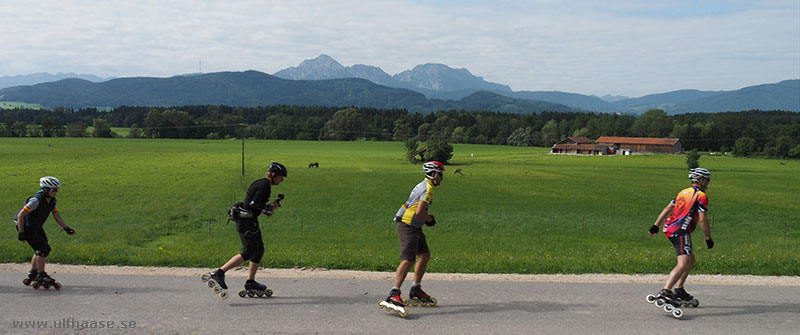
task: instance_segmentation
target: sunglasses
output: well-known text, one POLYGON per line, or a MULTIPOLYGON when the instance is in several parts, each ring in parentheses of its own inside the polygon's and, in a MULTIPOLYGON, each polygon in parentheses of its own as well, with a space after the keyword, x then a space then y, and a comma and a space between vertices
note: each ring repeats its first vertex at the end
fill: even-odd
POLYGON ((60 190, 57 188, 51 188, 47 190, 57 192, 60 190))

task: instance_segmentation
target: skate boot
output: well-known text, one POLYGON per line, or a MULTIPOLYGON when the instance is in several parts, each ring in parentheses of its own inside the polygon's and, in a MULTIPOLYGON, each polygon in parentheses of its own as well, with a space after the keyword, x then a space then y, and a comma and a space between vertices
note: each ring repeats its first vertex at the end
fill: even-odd
POLYGON ((405 299, 404 302, 408 307, 409 304, 413 306, 432 307, 437 305, 437 299, 432 297, 423 291, 420 286, 412 286, 409 295, 409 299, 405 299))
POLYGON ((23 279, 23 284, 27 286, 28 286, 34 281, 38 274, 38 271, 34 269, 33 269, 29 271, 27 278, 23 279))
POLYGON ((61 284, 57 282, 45 272, 38 272, 36 277, 31 285, 35 288, 33 289, 37 289, 42 285, 45 289, 49 289, 52 285, 57 291, 61 288, 61 284))
POLYGON ((693 307, 699 307, 699 301, 689 294, 682 288, 676 288, 674 291, 674 295, 677 301, 681 306, 686 307, 690 306, 693 307))
POLYGON ((201 280, 207 283, 208 288, 213 288, 214 292, 218 294, 222 299, 227 299, 228 296, 227 291, 227 286, 225 280, 224 272, 218 269, 206 275, 201 276, 201 280))
POLYGON ((378 303, 378 308, 391 312, 405 318, 408 314, 408 311, 401 297, 401 291, 398 289, 392 289, 389 296, 384 300, 380 300, 378 303))
POLYGON ((675 318, 679 318, 683 316, 683 311, 679 308, 681 304, 677 302, 675 296, 672 291, 666 289, 662 289, 657 295, 648 295, 645 300, 650 303, 654 303, 657 308, 663 308, 664 311, 672 314, 675 318))
POLYGON ((254 280, 247 280, 243 289, 238 292, 238 295, 243 298, 248 297, 253 297, 255 296, 260 297, 264 296, 265 297, 271 297, 273 293, 272 289, 267 289, 267 286, 259 283, 254 280))

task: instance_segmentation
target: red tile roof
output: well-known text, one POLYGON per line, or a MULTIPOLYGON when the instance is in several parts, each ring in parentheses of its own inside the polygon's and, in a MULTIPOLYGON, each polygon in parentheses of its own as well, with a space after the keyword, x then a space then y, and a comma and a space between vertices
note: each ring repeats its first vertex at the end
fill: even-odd
POLYGON ((552 147, 555 149, 579 150, 594 150, 605 151, 608 149, 608 145, 597 144, 557 144, 552 147))
POLYGON ((578 144, 588 144, 593 143, 595 142, 586 137, 569 137, 567 138, 578 144))
POLYGON ((681 140, 677 138, 650 138, 628 137, 619 137, 601 136, 595 141, 598 143, 603 143, 632 144, 638 144, 661 145, 674 145, 681 140))

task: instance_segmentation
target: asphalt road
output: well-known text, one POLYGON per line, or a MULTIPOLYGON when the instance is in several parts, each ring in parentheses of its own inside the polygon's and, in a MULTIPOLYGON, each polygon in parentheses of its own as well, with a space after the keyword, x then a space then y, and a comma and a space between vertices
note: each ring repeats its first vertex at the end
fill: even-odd
MULTIPOLYGON (((21 285, 24 274, 0 271, 0 333, 42 333, 199 334, 229 332, 233 333, 352 334, 400 333, 423 334, 785 334, 800 334, 800 286, 782 286, 687 285, 687 289, 700 300, 700 308, 684 308, 684 318, 676 319, 645 301, 645 296, 658 290, 659 285, 645 284, 460 281, 431 280, 423 283, 425 290, 439 300, 439 306, 430 308, 412 307, 406 319, 377 308, 377 300, 385 298, 392 284, 389 280, 304 278, 257 278, 276 292, 272 298, 239 298, 235 292, 244 285, 244 278, 228 278, 230 298, 222 300, 197 277, 76 274, 52 274, 63 286, 60 291, 38 289, 21 285)), ((409 283, 403 288, 406 295, 409 283)))

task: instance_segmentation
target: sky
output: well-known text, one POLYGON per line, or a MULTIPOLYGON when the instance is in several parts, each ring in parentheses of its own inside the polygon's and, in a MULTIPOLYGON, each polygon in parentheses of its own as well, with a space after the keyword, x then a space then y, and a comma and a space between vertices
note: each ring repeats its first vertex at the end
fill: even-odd
POLYGON ((489 81, 509 85, 515 91, 558 91, 602 96, 607 94, 634 97, 683 89, 724 90, 800 78, 800 0, 721 1, 713 0, 537 0, 523 1, 501 0, 368 0, 308 1, 205 0, 183 1, 159 0, 115 1, 111 0, 1 0, 0 11, 0 76, 21 75, 41 72, 90 74, 102 77, 166 77, 185 73, 255 70, 271 74, 326 53, 345 66, 360 64, 378 66, 391 75, 428 63, 438 63, 466 70, 489 81))

